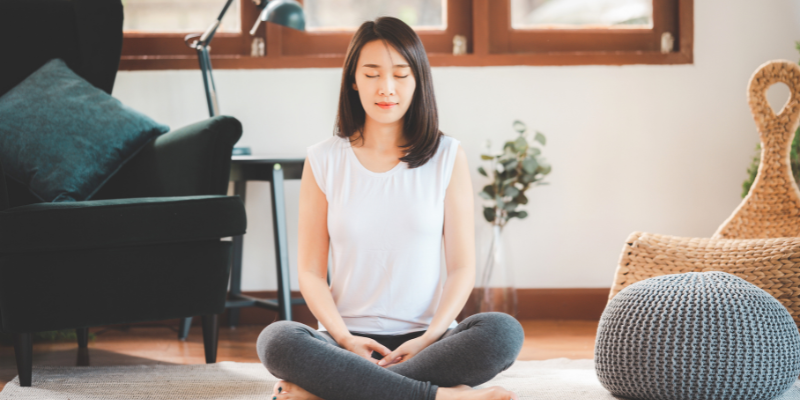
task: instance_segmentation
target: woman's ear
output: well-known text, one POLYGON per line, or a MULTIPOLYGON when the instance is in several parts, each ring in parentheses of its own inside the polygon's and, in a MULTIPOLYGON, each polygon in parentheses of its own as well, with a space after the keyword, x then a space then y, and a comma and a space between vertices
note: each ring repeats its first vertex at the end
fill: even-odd
POLYGON ((358 91, 358 90, 357 86, 355 82, 353 82, 352 86, 353 90, 358 91))

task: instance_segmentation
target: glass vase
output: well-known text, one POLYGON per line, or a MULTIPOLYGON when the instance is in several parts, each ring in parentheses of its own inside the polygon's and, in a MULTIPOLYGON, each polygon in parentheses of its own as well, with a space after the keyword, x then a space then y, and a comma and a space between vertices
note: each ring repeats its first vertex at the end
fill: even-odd
POLYGON ((478 288, 476 308, 478 312, 504 312, 516 318, 518 305, 517 294, 514 284, 512 265, 509 263, 504 244, 503 227, 493 224, 492 227, 490 243, 478 288))

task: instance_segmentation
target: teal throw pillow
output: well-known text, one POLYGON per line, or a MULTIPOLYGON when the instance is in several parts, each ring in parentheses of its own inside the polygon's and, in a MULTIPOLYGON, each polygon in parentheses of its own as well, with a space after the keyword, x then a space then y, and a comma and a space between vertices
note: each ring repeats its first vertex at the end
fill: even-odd
POLYGON ((52 59, 0 98, 0 162, 7 176, 27 186, 34 195, 46 202, 77 201, 87 200, 132 157, 150 141, 169 130, 169 128, 130 108, 77 75, 61 59, 52 59))

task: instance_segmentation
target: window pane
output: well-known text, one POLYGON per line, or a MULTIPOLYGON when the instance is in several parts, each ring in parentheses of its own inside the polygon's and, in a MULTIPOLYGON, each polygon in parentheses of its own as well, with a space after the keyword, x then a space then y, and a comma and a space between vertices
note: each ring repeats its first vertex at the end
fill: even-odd
POLYGON ((537 28, 562 28, 573 29, 577 28, 620 27, 652 28, 652 0, 511 0, 512 28, 516 29, 537 28))
POLYGON ((364 0, 304 0, 304 6, 307 30, 350 30, 355 31, 364 21, 373 20, 381 16, 391 16, 396 17, 415 29, 446 29, 446 11, 445 0, 402 0, 386 1, 364 0))
MULTIPOLYGON (((215 21, 225 4, 225 0, 122 0, 124 8, 124 19, 123 30, 137 32, 203 32, 215 21)), ((217 32, 241 32, 239 6, 240 0, 234 0, 227 11, 217 32)))

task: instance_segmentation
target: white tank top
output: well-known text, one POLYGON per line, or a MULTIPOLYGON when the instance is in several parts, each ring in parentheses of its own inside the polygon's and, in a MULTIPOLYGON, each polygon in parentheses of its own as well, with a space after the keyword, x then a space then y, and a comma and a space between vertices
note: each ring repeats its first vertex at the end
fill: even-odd
MULTIPOLYGON (((443 135, 435 155, 423 166, 409 170, 407 162, 401 162, 391 170, 380 173, 369 171, 358 160, 347 138, 333 137, 308 147, 308 159, 315 178, 328 203, 327 224, 330 241, 332 263, 330 272, 332 297, 349 331, 365 333, 394 335, 426 330, 437 310, 443 288, 440 276, 442 250, 445 194, 453 169, 459 141, 443 135)), ((317 330, 326 331, 320 322, 317 330)), ((457 326, 455 319, 448 328, 457 326)))

